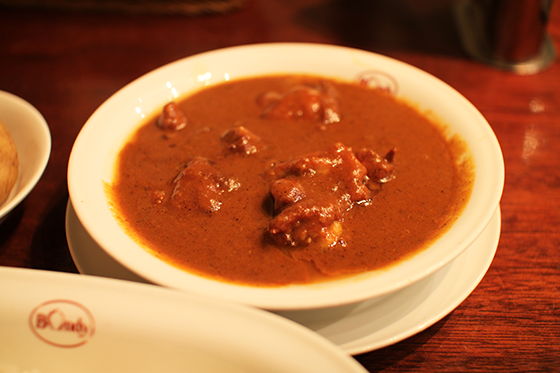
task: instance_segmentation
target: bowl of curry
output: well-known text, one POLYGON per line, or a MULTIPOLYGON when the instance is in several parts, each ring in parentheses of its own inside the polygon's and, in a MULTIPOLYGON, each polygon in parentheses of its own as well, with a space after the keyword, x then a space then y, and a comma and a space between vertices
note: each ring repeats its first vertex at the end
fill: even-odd
POLYGON ((480 235, 499 206, 505 178, 501 148, 488 122, 468 100, 441 80, 408 64, 366 51, 328 45, 282 43, 232 47, 191 56, 156 69, 120 89, 94 112, 77 137, 69 160, 68 181, 70 200, 81 223, 103 250, 128 269, 152 283, 274 310, 311 309, 352 303, 387 295, 425 278, 456 258, 480 235))

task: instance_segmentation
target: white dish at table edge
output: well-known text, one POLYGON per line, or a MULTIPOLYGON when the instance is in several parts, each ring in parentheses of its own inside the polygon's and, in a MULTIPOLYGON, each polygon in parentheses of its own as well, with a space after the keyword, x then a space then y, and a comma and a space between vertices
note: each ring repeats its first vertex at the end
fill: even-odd
POLYGON ((41 113, 27 101, 13 94, 0 90, 0 120, 5 125, 14 141, 18 152, 19 166, 18 178, 6 200, 0 204, 0 222, 31 192, 41 177, 47 165, 51 150, 51 137, 49 128, 41 113))
POLYGON ((18 268, 0 267, 0 361, 0 371, 5 372, 180 372, 190 371, 211 373, 224 372, 347 372, 362 373, 367 371, 357 361, 330 342, 298 324, 276 315, 251 307, 161 287, 98 277, 18 268))
POLYGON ((236 301, 271 310, 285 310, 308 309, 348 304, 385 295, 408 286, 435 272, 454 259, 478 237, 489 222, 500 201, 504 179, 504 165, 500 147, 490 126, 474 106, 454 89, 426 72, 396 60, 369 52, 341 47, 310 44, 279 43, 236 47, 208 52, 185 58, 152 71, 124 87, 100 106, 83 127, 74 144, 68 165, 68 181, 70 200, 82 224, 99 245, 121 264, 151 282, 162 285, 236 301), (113 178, 115 160, 125 141, 146 116, 161 108, 164 104, 208 84, 245 77, 279 73, 305 73, 352 80, 368 72, 394 83, 393 89, 398 90, 397 95, 418 104, 422 110, 430 110, 446 124, 452 133, 458 132, 469 145, 476 165, 476 173, 472 195, 464 211, 454 225, 441 237, 428 248, 388 269, 368 272, 342 279, 319 283, 270 288, 246 286, 217 281, 192 274, 168 264, 142 249, 120 226, 114 216, 105 192, 105 183, 110 184, 113 178))
MULTIPOLYGON (((434 324, 447 315, 469 296, 485 275, 494 257, 500 236, 501 222, 500 209, 497 209, 491 221, 484 231, 470 247, 452 262, 432 275, 406 288, 378 300, 366 301, 350 305, 316 310, 292 311, 276 312, 309 328, 337 345, 346 352, 353 355, 367 352, 394 344, 422 331, 434 324)), ((84 274, 109 277, 132 281, 147 282, 118 263, 99 247, 82 226, 69 201, 66 216, 66 234, 71 254, 79 271, 84 274)))

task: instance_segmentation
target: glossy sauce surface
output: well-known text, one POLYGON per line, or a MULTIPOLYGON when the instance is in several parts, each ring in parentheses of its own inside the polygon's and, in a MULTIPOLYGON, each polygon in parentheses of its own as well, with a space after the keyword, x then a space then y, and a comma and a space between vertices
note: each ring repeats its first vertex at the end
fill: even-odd
MULTIPOLYGON (((176 103, 188 121, 178 130, 163 129, 158 123, 159 114, 142 125, 122 151, 111 193, 117 211, 133 235, 156 255, 186 270, 222 280, 264 286, 273 286, 306 282, 375 269, 390 265, 423 248, 447 229, 468 200, 474 171, 469 161, 458 163, 467 150, 459 142, 445 137, 444 128, 410 106, 384 92, 347 82, 327 81, 337 101, 337 121, 327 121, 322 117, 268 117, 258 99, 268 92, 285 93, 298 86, 320 87, 325 79, 313 77, 271 76, 230 82, 208 87, 176 103), (368 196, 348 199, 349 192, 335 193, 343 188, 341 182, 334 181, 333 188, 323 179, 300 178, 307 193, 302 200, 324 212, 325 206, 338 205, 336 215, 322 226, 322 232, 330 229, 326 239, 309 234, 299 241, 286 233, 287 240, 274 240, 270 223, 285 210, 277 208, 270 188, 279 177, 271 177, 276 167, 304 156, 348 152, 351 159, 362 149, 369 149, 383 155, 394 149, 392 179, 372 185, 360 177, 368 196), (229 132, 240 127, 250 132, 247 143, 255 145, 242 151, 231 144, 229 132)), ((298 219, 297 228, 305 223, 298 219)))

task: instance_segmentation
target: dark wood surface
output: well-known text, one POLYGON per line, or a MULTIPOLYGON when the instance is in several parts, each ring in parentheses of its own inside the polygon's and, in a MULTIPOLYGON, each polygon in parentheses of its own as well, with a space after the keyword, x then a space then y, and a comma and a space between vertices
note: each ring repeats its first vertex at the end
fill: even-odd
MULTIPOLYGON (((556 64, 537 75, 518 76, 475 62, 467 57, 461 45, 451 10, 452 1, 328 0, 252 0, 242 9, 224 14, 198 16, 78 12, 0 7, 0 89, 16 94, 33 104, 46 118, 52 134, 52 154, 44 175, 34 190, 0 227, 0 265, 70 272, 76 272, 65 238, 64 218, 67 199, 66 168, 73 141, 87 119, 100 104, 125 84, 159 66, 190 55, 218 48, 251 43, 284 41, 325 43, 355 47, 391 56, 421 68, 448 83, 469 99, 490 122, 502 146, 506 168, 506 183, 502 201, 502 232, 497 254, 486 276, 472 294, 452 313, 428 329, 397 344, 355 357, 371 372, 426 371, 560 371, 560 65, 556 64)), ((560 4, 554 4, 548 31, 556 45, 560 48, 560 4)))

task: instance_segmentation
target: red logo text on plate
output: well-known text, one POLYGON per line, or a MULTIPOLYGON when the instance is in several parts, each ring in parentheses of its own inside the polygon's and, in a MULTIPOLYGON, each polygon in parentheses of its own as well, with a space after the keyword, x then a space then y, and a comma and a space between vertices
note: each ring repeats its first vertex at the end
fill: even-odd
POLYGON ((54 346, 67 348, 80 346, 84 344, 94 335, 95 329, 95 322, 92 313, 84 306, 79 303, 69 300, 53 300, 41 304, 32 311, 29 317, 29 325, 34 334, 43 341, 54 346))

